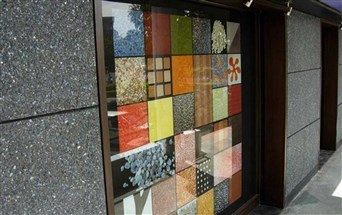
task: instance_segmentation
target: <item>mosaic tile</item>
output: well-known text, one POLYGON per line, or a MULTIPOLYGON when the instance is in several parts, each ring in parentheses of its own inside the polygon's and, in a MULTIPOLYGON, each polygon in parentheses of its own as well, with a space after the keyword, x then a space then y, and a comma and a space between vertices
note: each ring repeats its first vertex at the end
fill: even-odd
POLYGON ((197 214, 200 215, 213 215, 214 213, 214 190, 212 189, 207 192, 199 197, 198 196, 197 203, 197 214))
POLYGON ((231 180, 230 189, 231 187, 229 199, 229 204, 231 204, 238 200, 240 197, 241 199, 242 191, 242 171, 239 171, 239 172, 233 175, 231 180))
POLYGON ((213 166, 213 160, 207 157, 202 157, 196 161, 196 188, 197 196, 199 196, 211 189, 213 188, 214 179, 213 176, 213 171, 214 173, 213 166))
POLYGON ((228 88, 226 87, 223 87, 219 88, 213 89, 213 121, 217 121, 225 118, 228 117, 228 88))
POLYGON ((174 142, 173 138, 168 138, 155 143, 147 144, 138 148, 126 152, 111 156, 111 160, 112 174, 115 179, 113 182, 115 201, 120 200, 124 194, 126 195, 133 193, 139 189, 150 186, 158 181, 158 180, 166 178, 175 174, 175 169, 174 142))
POLYGON ((211 60, 210 55, 195 55, 194 58, 194 82, 195 104, 195 127, 200 127, 200 126, 208 124, 212 122, 212 92, 211 69, 211 60))
POLYGON ((195 199, 196 197, 196 170, 195 166, 192 166, 188 168, 178 173, 177 172, 176 178, 177 204, 178 208, 182 206, 195 199))
POLYGON ((185 205, 177 210, 177 215, 193 215, 197 213, 197 202, 198 201, 194 200, 189 203, 185 205))
POLYGON ((141 103, 137 103, 131 105, 119 106, 118 109, 119 116, 118 114, 119 146, 120 152, 127 151, 138 147, 147 143, 148 143, 148 135, 147 112, 147 105, 146 101, 141 103))
POLYGON ((176 180, 175 176, 174 176, 170 178, 157 184, 152 187, 152 196, 153 210, 153 214, 169 214, 174 211, 176 210, 176 180))
POLYGON ((228 123, 231 128, 232 126, 232 144, 233 146, 241 142, 242 142, 242 114, 238 114, 228 118, 228 123))
POLYGON ((182 134, 178 134, 180 135, 175 136, 175 147, 176 167, 176 172, 178 172, 195 164, 196 157, 195 154, 195 131, 189 131, 182 134))
POLYGON ((211 35, 212 45, 212 53, 216 53, 218 54, 223 53, 227 53, 227 38, 225 26, 226 23, 224 21, 218 20, 212 20, 212 31, 211 35))
POLYGON ((229 86, 228 91, 229 91, 228 96, 229 103, 228 108, 229 116, 235 115, 236 114, 241 113, 242 109, 241 104, 242 100, 241 102, 242 97, 241 92, 241 84, 239 84, 235 85, 229 86))
POLYGON ((212 55, 212 64, 211 62, 212 68, 212 74, 213 84, 213 88, 225 86, 229 85, 228 84, 228 56, 225 54, 221 54, 223 55, 212 55))
POLYGON ((153 142, 173 135, 174 133, 173 126, 174 128, 173 121, 173 109, 172 98, 163 98, 165 99, 161 99, 150 101, 148 101, 148 112, 149 132, 149 136, 150 142, 153 142))
POLYGON ((228 85, 242 84, 241 83, 241 55, 239 54, 228 54, 228 85))
POLYGON ((220 183, 226 179, 231 177, 232 175, 232 148, 229 148, 215 155, 214 156, 214 184, 215 186, 220 183))
POLYGON ((192 18, 192 22, 193 42, 193 53, 196 54, 210 54, 211 52, 211 42, 210 38, 211 34, 210 29, 210 20, 208 19, 196 18, 192 18))
POLYGON ((242 143, 236 144, 238 145, 233 146, 232 153, 232 174, 234 174, 241 170, 242 168, 242 143))
POLYGON ((115 3, 115 7, 113 7, 112 12, 114 22, 113 27, 114 52, 115 57, 130 56, 144 56, 144 32, 143 13, 140 9, 140 5, 127 4, 119 3, 115 3))
POLYGON ((240 46, 240 23, 228 22, 227 23, 227 36, 228 40, 227 41, 227 45, 228 53, 232 53, 234 54, 241 53, 240 46))
POLYGON ((190 17, 180 16, 171 15, 171 50, 173 55, 178 54, 192 54, 192 32, 191 19, 190 17))
POLYGON ((216 186, 215 185, 214 192, 214 210, 215 214, 218 214, 228 207, 229 203, 229 183, 228 179, 227 179, 223 181, 216 186))
POLYGON ((185 94, 173 97, 173 101, 174 119, 174 129, 176 134, 180 133, 184 131, 191 130, 194 128, 194 94, 192 93, 190 94, 185 94))
POLYGON ((114 204, 114 210, 115 214, 125 215, 140 214, 152 214, 152 204, 151 189, 147 189, 139 191, 138 192, 125 198, 121 201, 118 202, 114 204))
POLYGON ((145 81, 146 77, 145 66, 144 58, 139 57, 137 58, 119 58, 115 59, 115 72, 116 84, 117 104, 122 105, 134 103, 144 101, 146 101, 146 88, 145 81))
POLYGON ((208 157, 212 157, 214 153, 214 144, 213 127, 210 123, 209 125, 203 126, 197 129, 195 129, 196 133, 196 160, 205 156, 208 157))
POLYGON ((230 127, 228 127, 228 120, 226 119, 213 124, 214 125, 214 154, 218 153, 219 152, 232 146, 232 128, 230 127))
POLYGON ((159 57, 155 58, 147 58, 148 72, 147 70, 148 92, 148 97, 149 99, 153 99, 165 97, 173 95, 172 94, 172 90, 171 86, 172 86, 171 74, 170 57, 159 57))
POLYGON ((187 93, 193 92, 193 57, 191 56, 173 56, 172 59, 172 70, 173 68, 172 75, 173 83, 173 95, 177 95, 187 93))
POLYGON ((161 55, 170 54, 170 16, 167 14, 158 13, 152 12, 145 12, 144 14, 145 40, 145 51, 146 55, 161 55))

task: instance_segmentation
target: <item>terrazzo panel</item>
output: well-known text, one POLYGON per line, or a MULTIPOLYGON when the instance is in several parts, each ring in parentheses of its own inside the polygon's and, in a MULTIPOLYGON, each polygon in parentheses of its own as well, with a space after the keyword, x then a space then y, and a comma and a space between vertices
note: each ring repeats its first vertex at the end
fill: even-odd
POLYGON ((193 39, 192 37, 193 50, 193 54, 209 54, 211 53, 210 28, 210 21, 209 19, 199 18, 192 18, 192 31, 193 39))
POLYGON ((197 214, 202 215, 213 215, 214 213, 214 189, 212 189, 210 190, 199 197, 197 199, 197 214))
POLYGON ((178 208, 188 203, 196 198, 196 166, 192 166, 176 174, 176 182, 177 202, 177 206, 178 208))
POLYGON ((194 127, 194 95, 195 94, 191 93, 189 94, 185 94, 173 97, 173 101, 174 121, 174 130, 176 134, 180 133, 184 131, 192 130, 194 127))
POLYGON ((176 177, 174 176, 170 178, 163 181, 152 187, 152 194, 153 210, 153 214, 170 214, 170 213, 175 211, 176 209, 176 177))
POLYGON ((214 210, 215 214, 219 214, 221 212, 229 206, 229 191, 230 193, 229 187, 229 183, 228 179, 227 179, 218 184, 214 189, 214 210))
POLYGON ((175 148, 176 168, 176 172, 182 171, 183 170, 195 164, 196 160, 195 149, 196 151, 195 135, 195 131, 191 131, 186 133, 175 136, 175 148))
POLYGON ((177 215, 189 215, 196 214, 197 212, 197 202, 198 201, 194 200, 189 203, 185 205, 177 210, 177 215))

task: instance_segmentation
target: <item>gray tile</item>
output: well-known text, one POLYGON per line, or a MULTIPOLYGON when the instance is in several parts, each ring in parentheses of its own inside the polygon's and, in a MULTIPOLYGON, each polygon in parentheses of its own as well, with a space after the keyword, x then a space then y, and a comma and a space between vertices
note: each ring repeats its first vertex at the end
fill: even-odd
POLYGON ((0 211, 4 214, 105 214, 106 212, 102 158, 100 133, 97 107, 75 112, 38 118, 10 123, 0 125, 1 134, 0 145, 0 184, 0 211))
POLYGON ((342 65, 339 65, 338 68, 339 69, 338 76, 338 104, 342 104, 342 65))
POLYGON ((339 33, 339 64, 342 65, 342 33, 340 30, 339 33))
POLYGON ((321 26, 320 19, 294 10, 288 18, 288 36, 288 71, 290 72, 311 69, 321 68, 321 30, 321 26))
POLYGON ((319 68, 318 70, 306 71, 307 72, 292 73, 288 75, 288 136, 289 136, 311 123, 319 118, 320 118, 321 91, 321 72, 319 68))
POLYGON ((0 116, 0 122, 35 115, 88 106, 97 104, 97 89, 95 55, 93 12, 92 1, 81 0, 73 1, 28 1, 23 2, 17 1, 6 1, 1 3, 1 17, 0 21, 1 31, 1 40, 0 61, 1 65, 0 76, 1 93, 0 98, 0 104, 2 108, 0 116))
POLYGON ((337 125, 336 129, 337 129, 336 141, 338 142, 342 140, 342 104, 338 106, 338 112, 337 121, 337 125))
POLYGON ((190 94, 185 94, 173 97, 173 102, 174 122, 174 128, 175 134, 178 134, 183 132, 187 130, 190 130, 194 128, 194 94, 192 93, 188 93, 190 94))
POLYGON ((287 140, 286 161, 286 195, 290 194, 293 189, 311 172, 316 165, 318 165, 319 160, 320 138, 320 119, 314 123, 297 133, 287 140))

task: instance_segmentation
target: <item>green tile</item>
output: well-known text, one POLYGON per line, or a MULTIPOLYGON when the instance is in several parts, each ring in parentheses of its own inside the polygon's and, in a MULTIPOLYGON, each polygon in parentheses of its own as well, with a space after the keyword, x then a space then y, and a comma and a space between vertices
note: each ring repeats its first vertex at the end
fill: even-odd
POLYGON ((223 88, 219 88, 213 89, 213 120, 216 121, 228 117, 228 94, 227 87, 221 87, 223 88))
POLYGON ((191 18, 182 16, 178 16, 172 15, 171 18, 171 44, 172 54, 192 54, 192 33, 191 18))

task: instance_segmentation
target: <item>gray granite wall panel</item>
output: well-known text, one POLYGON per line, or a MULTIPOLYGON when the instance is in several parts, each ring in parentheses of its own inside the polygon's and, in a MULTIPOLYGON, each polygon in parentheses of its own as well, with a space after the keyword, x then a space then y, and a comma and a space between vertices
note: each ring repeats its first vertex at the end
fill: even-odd
POLYGON ((288 72, 300 71, 305 70, 321 68, 321 26, 320 19, 294 10, 288 18, 287 37, 288 35, 288 72))
POLYGON ((92 1, 85 0, 67 1, 24 1, 14 0, 1 2, 0 36, 1 40, 0 59, 0 84, 1 88, 0 103, 1 108, 0 117, 0 122, 65 110, 97 105, 97 92, 93 11, 92 1))
POLYGON ((321 72, 320 68, 315 70, 305 71, 306 72, 290 73, 288 76, 288 136, 292 135, 314 121, 320 118, 321 89, 321 72))
POLYGON ((105 214, 106 212, 101 146, 98 112, 98 108, 90 108, 85 110, 14 122, 0 125, 1 134, 0 149, 0 176, 1 180, 0 199, 0 214, 105 214))
POLYGON ((286 195, 289 195, 294 188, 309 174, 318 163, 318 160, 320 147, 319 143, 320 139, 320 120, 319 120, 304 129, 294 135, 288 139, 287 146, 287 153, 286 176, 286 195))

